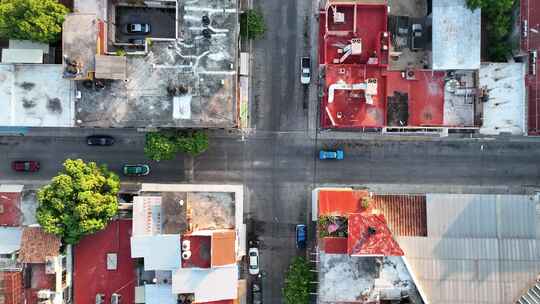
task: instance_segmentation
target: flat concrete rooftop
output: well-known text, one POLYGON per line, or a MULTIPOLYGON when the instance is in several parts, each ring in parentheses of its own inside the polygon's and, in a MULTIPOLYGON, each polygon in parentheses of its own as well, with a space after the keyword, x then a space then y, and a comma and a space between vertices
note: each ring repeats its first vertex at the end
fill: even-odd
POLYGON ((37 65, 15 64, 0 64, 0 105, 3 110, 0 114, 0 125, 7 126, 50 127, 73 127, 74 108, 73 103, 73 94, 70 81, 62 78, 62 65, 42 64, 37 65))
POLYGON ((203 0, 195 2, 178 0, 177 5, 178 22, 176 39, 155 39, 149 44, 145 55, 127 55, 126 81, 103 80, 104 87, 97 90, 92 86, 83 86, 81 82, 77 87, 82 93, 82 98, 77 103, 77 121, 80 126, 95 127, 211 127, 227 128, 236 126, 237 63, 238 25, 237 0, 203 0))

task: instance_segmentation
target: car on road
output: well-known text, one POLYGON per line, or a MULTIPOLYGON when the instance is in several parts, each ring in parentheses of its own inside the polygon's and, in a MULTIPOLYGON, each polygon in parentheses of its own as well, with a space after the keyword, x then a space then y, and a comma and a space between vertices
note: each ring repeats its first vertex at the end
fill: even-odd
POLYGON ((131 24, 126 24, 126 28, 125 29, 127 34, 149 34, 151 29, 150 24, 144 23, 129 23, 131 24))
POLYGON ((297 248, 302 249, 303 249, 306 247, 307 237, 307 228, 305 224, 297 224, 296 227, 296 244, 297 248))
POLYGON ((343 160, 344 158, 344 152, 342 149, 338 149, 336 150, 320 150, 319 153, 319 159, 322 160, 332 159, 339 160, 343 160))
POLYGON ((306 85, 310 83, 311 77, 310 67, 311 65, 310 58, 308 57, 302 57, 301 60, 301 73, 300 80, 302 84, 306 84, 306 85))
POLYGON ((252 303, 255 304, 262 304, 263 302, 262 291, 262 287, 260 282, 253 282, 252 287, 252 303))
POLYGON ((248 254, 249 260, 249 274, 254 275, 260 274, 259 273, 260 269, 259 268, 259 252, 257 248, 251 247, 253 248, 249 248, 248 254))
POLYGON ((114 139, 112 136, 104 135, 91 135, 86 138, 87 142, 88 145, 93 146, 109 146, 114 144, 114 139))
POLYGON ((127 164, 123 166, 123 174, 127 176, 141 176, 148 175, 150 171, 150 167, 146 164, 128 165, 127 164))
POLYGON ((128 43, 136 45, 144 45, 145 43, 145 39, 137 38, 130 38, 129 40, 128 38, 128 43))
POLYGON ((12 161, 11 166, 14 171, 25 172, 34 172, 38 171, 40 167, 40 163, 38 161, 28 160, 20 160, 16 161, 12 161))

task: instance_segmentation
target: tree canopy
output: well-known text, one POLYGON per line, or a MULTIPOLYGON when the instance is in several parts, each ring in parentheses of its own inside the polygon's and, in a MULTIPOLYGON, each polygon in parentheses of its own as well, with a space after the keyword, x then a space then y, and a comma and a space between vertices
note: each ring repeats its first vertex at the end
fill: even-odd
POLYGON ((485 21, 485 25, 487 32, 487 41, 488 45, 487 50, 489 60, 505 62, 507 56, 511 53, 512 49, 510 41, 510 36, 512 28, 512 11, 516 4, 516 0, 466 0, 467 6, 471 9, 475 9, 480 8, 485 21))
POLYGON ((263 15, 259 10, 249 9, 244 12, 240 17, 240 33, 242 37, 245 37, 250 39, 254 39, 262 37, 266 30, 266 28, 263 15))
POLYGON ((308 263, 304 257, 295 257, 286 274, 285 281, 285 285, 283 289, 284 299, 286 304, 305 304, 309 303, 310 283, 315 280, 315 276, 313 272, 310 271, 308 263))
POLYGON ((67 159, 63 165, 64 169, 47 185, 40 189, 37 194, 39 204, 36 213, 37 221, 45 231, 60 236, 65 243, 74 244, 78 242, 82 236, 94 233, 105 228, 110 220, 116 215, 118 207, 117 195, 120 185, 118 176, 111 172, 104 166, 99 166, 93 162, 86 163, 80 159, 75 160, 67 159))
POLYGON ((208 147, 209 143, 207 134, 201 131, 188 132, 178 131, 170 132, 165 131, 161 132, 151 132, 146 134, 146 139, 144 151, 146 156, 151 159, 156 161, 165 160, 170 160, 174 158, 178 152, 181 152, 196 156, 204 152, 208 147))
POLYGON ((0 37, 12 39, 30 40, 38 42, 48 43, 57 41, 62 30, 62 23, 69 10, 56 0, 4 0, 0 2, 0 37))

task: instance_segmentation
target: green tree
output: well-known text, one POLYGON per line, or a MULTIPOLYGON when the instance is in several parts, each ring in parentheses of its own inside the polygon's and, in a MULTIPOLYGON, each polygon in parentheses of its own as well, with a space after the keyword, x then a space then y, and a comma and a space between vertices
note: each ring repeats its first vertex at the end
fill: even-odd
POLYGON ((197 156, 207 150, 209 143, 207 134, 201 131, 196 131, 189 133, 185 134, 182 136, 177 137, 177 143, 179 151, 189 154, 193 156, 197 156))
POLYGON ((65 243, 76 244, 82 236, 94 233, 105 228, 110 220, 116 215, 118 207, 117 195, 120 185, 118 176, 111 172, 104 166, 99 166, 93 162, 86 163, 80 159, 75 160, 67 159, 63 165, 64 169, 47 185, 40 189, 37 194, 38 204, 36 215, 38 223, 48 232, 60 236, 65 243))
POLYGON ((482 15, 488 35, 487 36, 487 53, 489 61, 504 62, 507 60, 507 56, 512 53, 512 45, 510 40, 510 36, 512 29, 512 12, 517 2, 516 0, 466 0, 467 6, 471 9, 482 8, 482 15))
POLYGON ((146 135, 146 141, 144 151, 146 156, 151 159, 156 161, 173 159, 178 152, 186 153, 192 156, 196 156, 206 151, 209 145, 208 137, 206 133, 202 131, 195 131, 191 132, 183 131, 174 131, 170 132, 164 131, 159 132, 151 132, 146 135))
POLYGON ((176 142, 173 137, 160 132, 152 132, 146 134, 146 140, 144 150, 145 155, 149 158, 156 161, 165 160, 169 160, 173 159, 178 151, 178 148, 176 142))
POLYGON ((11 39, 29 40, 46 43, 57 41, 62 30, 62 23, 69 10, 56 0, 2 0, 0 3, 0 37, 11 39))
POLYGON ((305 304, 309 303, 310 283, 315 280, 315 276, 313 272, 311 272, 308 263, 304 257, 295 257, 286 274, 285 278, 285 282, 283 290, 284 298, 286 304, 305 304))
POLYGON ((240 17, 240 32, 241 36, 247 38, 252 39, 256 39, 262 37, 266 30, 266 27, 263 15, 259 10, 250 9, 242 13, 240 17))

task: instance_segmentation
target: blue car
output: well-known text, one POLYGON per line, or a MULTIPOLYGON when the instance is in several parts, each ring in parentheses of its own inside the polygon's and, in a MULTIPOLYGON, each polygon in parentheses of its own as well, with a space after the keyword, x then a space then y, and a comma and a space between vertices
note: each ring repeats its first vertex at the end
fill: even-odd
POLYGON ((298 224, 297 226, 296 224, 296 242, 297 248, 302 249, 306 247, 307 235, 306 225, 302 224, 298 224))
POLYGON ((319 155, 319 159, 322 160, 330 159, 343 160, 344 158, 344 154, 343 150, 339 149, 335 151, 325 150, 320 150, 319 155))

